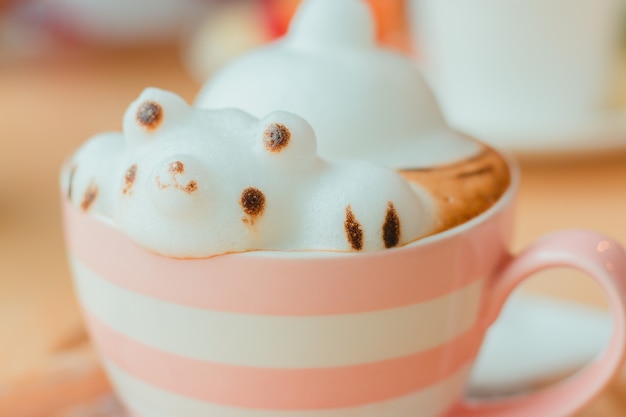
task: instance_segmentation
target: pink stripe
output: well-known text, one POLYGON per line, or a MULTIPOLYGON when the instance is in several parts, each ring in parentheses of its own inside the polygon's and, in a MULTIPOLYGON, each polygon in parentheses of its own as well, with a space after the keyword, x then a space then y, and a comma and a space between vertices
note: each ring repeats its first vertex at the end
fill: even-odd
POLYGON ((355 313, 400 307, 430 300, 460 289, 490 273, 505 253, 504 240, 499 238, 499 219, 481 224, 469 233, 420 245, 367 254, 350 254, 316 259, 303 252, 295 256, 265 257, 248 254, 232 254, 205 259, 185 260, 169 258, 152 253, 136 245, 120 231, 82 212, 66 202, 64 208, 67 239, 71 252, 85 265, 100 276, 124 288, 162 300, 191 307, 248 314, 279 315, 325 315, 355 313), (477 248, 481 248, 489 256, 477 254, 477 248))
POLYGON ((175 355, 139 343, 107 326, 96 318, 87 314, 90 330, 102 354, 122 369, 145 382, 180 395, 212 403, 243 408, 282 410, 324 409, 350 407, 392 399, 424 389, 450 376, 461 367, 474 359, 482 337, 478 330, 473 330, 442 346, 409 356, 373 363, 341 367, 306 369, 281 369, 248 367, 202 361, 175 355))

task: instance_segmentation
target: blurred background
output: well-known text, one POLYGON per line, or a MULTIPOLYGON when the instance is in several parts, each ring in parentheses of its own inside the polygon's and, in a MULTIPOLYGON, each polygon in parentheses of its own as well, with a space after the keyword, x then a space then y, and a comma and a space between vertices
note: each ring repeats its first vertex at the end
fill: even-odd
MULTIPOLYGON (((220 66, 246 51, 282 36, 299 0, 243 0, 235 1, 179 0, 0 0, 0 417, 110 417, 122 415, 90 347, 73 294, 62 235, 58 175, 63 159, 94 133, 121 128, 121 117, 128 104, 148 85, 171 90, 192 102, 200 87, 220 66)), ((380 44, 411 56, 422 68, 451 124, 518 157, 523 177, 519 198, 513 251, 518 251, 540 236, 561 228, 590 228, 612 236, 626 245, 626 73, 623 36, 626 26, 620 0, 518 0, 512 1, 468 0, 461 5, 450 0, 368 0, 375 14, 380 44)), ((601 292, 581 274, 557 269, 540 274, 524 287, 524 293, 514 300, 488 339, 471 387, 473 395, 497 395, 533 389, 570 374, 600 351, 608 336, 610 325, 601 292), (533 346, 520 345, 520 340, 533 340, 533 346)), ((626 381, 618 380, 578 416, 626 416, 626 381)))

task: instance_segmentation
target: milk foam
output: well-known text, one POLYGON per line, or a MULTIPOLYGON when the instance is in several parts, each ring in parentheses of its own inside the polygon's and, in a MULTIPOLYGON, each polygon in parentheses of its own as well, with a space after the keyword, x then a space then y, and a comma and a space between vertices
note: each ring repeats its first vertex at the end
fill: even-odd
POLYGON ((409 58, 377 46, 374 40, 374 23, 368 6, 361 0, 305 0, 291 23, 289 33, 278 41, 247 54, 226 66, 209 80, 198 95, 196 105, 202 108, 240 108, 260 118, 276 109, 299 114, 311 123, 318 135, 319 155, 330 160, 365 159, 374 161, 396 168, 420 168, 451 163, 473 156, 480 151, 480 146, 450 129, 443 118, 438 105, 415 64, 409 58))
POLYGON ((204 257, 224 253, 264 249, 271 250, 308 250, 369 251, 402 245, 430 232, 436 223, 434 203, 429 194, 418 186, 410 185, 391 169, 366 161, 327 162, 316 155, 316 138, 312 128, 303 118, 278 110, 260 119, 236 109, 212 110, 194 109, 174 93, 148 88, 125 112, 122 132, 97 135, 80 148, 69 163, 65 181, 73 204, 91 214, 108 217, 135 241, 156 252, 175 257, 204 257))

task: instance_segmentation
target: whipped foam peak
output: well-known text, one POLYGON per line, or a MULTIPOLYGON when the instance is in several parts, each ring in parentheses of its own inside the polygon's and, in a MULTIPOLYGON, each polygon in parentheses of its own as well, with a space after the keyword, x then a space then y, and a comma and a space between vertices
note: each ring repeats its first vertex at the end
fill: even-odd
POLYGON ((63 178, 71 202, 85 212, 107 218, 138 243, 156 252, 169 256, 191 258, 254 250, 309 250, 364 251, 385 249, 408 243, 432 231, 436 221, 434 204, 429 194, 418 186, 410 185, 392 170, 366 161, 327 162, 316 154, 316 138, 312 128, 304 119, 291 113, 276 111, 260 119, 236 109, 206 110, 193 108, 177 95, 149 87, 126 110, 122 133, 108 133, 95 136, 79 149, 67 165, 63 178))
POLYGON ((451 163, 473 156, 480 151, 480 145, 450 129, 444 120, 436 100, 417 67, 409 58, 375 45, 373 17, 366 3, 360 0, 305 0, 297 12, 285 37, 245 55, 229 64, 208 80, 194 103, 201 108, 239 108, 259 118, 278 109, 300 115, 310 122, 318 135, 319 155, 330 160, 366 159, 399 169, 422 168, 451 163))
POLYGON ((304 2, 292 19, 289 32, 285 39, 301 46, 319 46, 325 48, 343 47, 360 48, 372 48, 375 44, 375 27, 373 17, 369 8, 363 0, 350 1, 322 0, 304 2), (332 9, 332 13, 327 12, 332 9))

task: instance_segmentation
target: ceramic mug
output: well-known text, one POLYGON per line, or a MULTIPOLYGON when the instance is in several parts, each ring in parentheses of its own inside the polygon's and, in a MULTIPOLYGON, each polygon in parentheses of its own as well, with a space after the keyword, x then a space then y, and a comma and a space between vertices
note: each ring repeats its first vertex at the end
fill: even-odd
POLYGON ((482 136, 519 136, 519 132, 537 133, 558 132, 572 125, 586 126, 606 110, 617 68, 622 20, 622 0, 411 0, 412 26, 424 69, 448 120, 456 128, 482 136))
POLYGON ((64 209, 66 235, 76 288, 90 332, 118 395, 135 417, 339 417, 532 416, 553 417, 570 415, 606 385, 623 361, 625 349, 626 257, 620 245, 605 236, 585 231, 562 231, 540 240, 520 255, 513 256, 508 252, 519 173, 513 172, 511 187, 495 206, 468 223, 399 248, 371 253, 293 252, 253 252, 225 255, 204 259, 175 259, 153 254, 132 242, 110 222, 85 213, 65 200, 64 209), (513 289, 533 272, 564 265, 586 272, 605 292, 613 317, 613 336, 606 351, 578 375, 542 393, 500 402, 470 404, 462 395, 485 333, 513 289))

